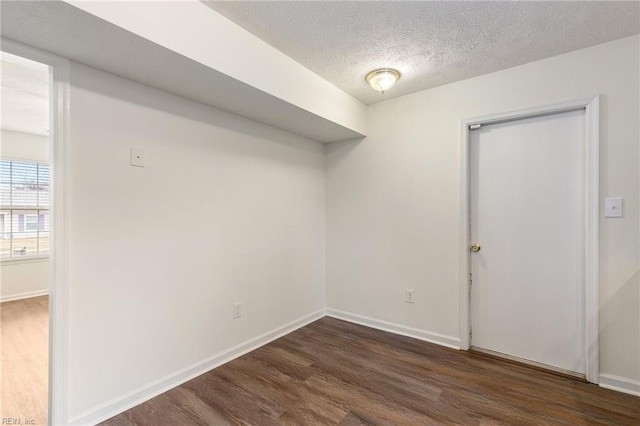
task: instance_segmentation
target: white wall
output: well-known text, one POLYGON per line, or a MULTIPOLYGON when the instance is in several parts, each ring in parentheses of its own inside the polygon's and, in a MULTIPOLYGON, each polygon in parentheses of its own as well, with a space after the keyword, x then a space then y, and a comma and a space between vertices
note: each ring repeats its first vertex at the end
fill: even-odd
POLYGON ((625 198, 625 218, 600 220, 600 351, 601 373, 627 378, 638 382, 640 377, 639 176, 639 36, 624 39, 379 103, 369 107, 367 127, 369 137, 364 140, 333 144, 327 148, 327 271, 328 307, 421 330, 424 335, 457 339, 459 334, 458 277, 459 179, 460 119, 601 95, 601 196, 621 196, 625 198), (415 304, 404 304, 405 288, 415 289, 415 304))
POLYGON ((49 262, 47 257, 43 259, 34 259, 9 261, 5 261, 1 264, 0 281, 0 301, 7 301, 48 294, 49 274, 49 262))
POLYGON ((323 148, 320 144, 72 62, 69 201, 69 354, 70 370, 68 395, 70 419, 88 418, 109 404, 119 405, 120 398, 269 331, 322 309, 325 305, 325 192, 323 148), (129 166, 131 145, 145 149, 146 168, 129 166), (232 320, 232 302, 243 301, 243 318, 232 320))
POLYGON ((36 135, 12 131, 1 129, 0 150, 0 156, 3 158, 28 160, 44 162, 49 162, 49 141, 47 136, 36 135))
MULTIPOLYGON (((0 265, 0 301, 12 300, 28 296, 46 294, 48 290, 49 280, 48 282, 49 264, 48 259, 32 259, 28 260, 2 261, 0 265)), ((49 144, 48 137, 5 130, 1 130, 0 157, 5 158, 48 162, 49 156, 49 144)))

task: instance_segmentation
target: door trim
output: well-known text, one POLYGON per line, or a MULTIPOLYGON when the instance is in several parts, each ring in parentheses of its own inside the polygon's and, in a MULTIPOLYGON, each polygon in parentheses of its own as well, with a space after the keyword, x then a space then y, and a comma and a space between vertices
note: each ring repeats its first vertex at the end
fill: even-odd
POLYGON ((486 357, 509 362, 517 365, 526 366, 535 369, 585 382, 586 382, 585 375, 560 368, 537 362, 502 353, 482 348, 471 346, 469 351, 486 357))
POLYGON ((52 181, 50 207, 50 224, 51 230, 49 288, 49 369, 48 392, 48 425, 67 424, 68 337, 68 290, 67 267, 68 263, 67 244, 67 204, 69 117, 70 64, 68 59, 3 38, 0 41, 2 51, 42 63, 51 66, 50 103, 50 122, 51 128, 49 144, 52 181))
POLYGON ((469 133, 469 126, 476 124, 485 125, 585 109, 585 133, 587 145, 585 159, 585 227, 584 231, 585 247, 583 258, 585 294, 586 366, 586 379, 593 384, 599 382, 598 325, 598 273, 599 251, 598 224, 599 214, 599 107, 600 95, 592 98, 578 100, 465 119, 461 120, 460 173, 460 212, 459 235, 459 282, 460 346, 462 350, 468 350, 470 346, 470 261, 469 257, 470 233, 469 133))

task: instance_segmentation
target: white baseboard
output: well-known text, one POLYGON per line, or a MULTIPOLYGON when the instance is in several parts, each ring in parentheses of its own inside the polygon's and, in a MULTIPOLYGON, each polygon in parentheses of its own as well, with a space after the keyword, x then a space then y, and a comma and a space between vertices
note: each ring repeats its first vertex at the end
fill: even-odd
POLYGON ((369 327, 421 340, 455 349, 460 349, 460 341, 458 337, 444 335, 385 321, 371 318, 347 312, 334 309, 327 309, 327 316, 369 327))
POLYGON ((599 386, 604 388, 613 390, 625 393, 636 396, 640 396, 640 381, 630 379, 610 374, 599 374, 599 386))
POLYGON ((325 316, 325 310, 322 309, 303 317, 247 341, 186 368, 176 372, 131 392, 92 409, 70 420, 69 425, 94 425, 123 412, 175 387, 262 346, 325 316))
POLYGON ((30 298, 42 296, 49 294, 49 289, 43 289, 45 290, 40 290, 4 296, 0 297, 0 303, 30 298))

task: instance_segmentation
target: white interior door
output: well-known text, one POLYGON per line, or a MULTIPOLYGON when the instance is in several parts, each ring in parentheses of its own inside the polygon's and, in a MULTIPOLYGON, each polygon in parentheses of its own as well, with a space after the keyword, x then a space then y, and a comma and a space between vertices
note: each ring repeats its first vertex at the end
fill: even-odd
POLYGON ((480 250, 470 254, 472 279, 470 308, 471 346, 584 375, 586 369, 584 261, 585 175, 585 110, 579 110, 488 125, 470 131, 470 184, 471 242, 479 244, 480 250))

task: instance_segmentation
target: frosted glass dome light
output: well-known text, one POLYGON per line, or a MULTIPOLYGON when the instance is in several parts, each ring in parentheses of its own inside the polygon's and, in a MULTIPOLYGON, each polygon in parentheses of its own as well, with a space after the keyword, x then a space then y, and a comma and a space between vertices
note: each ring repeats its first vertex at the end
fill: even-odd
POLYGON ((382 69, 377 69, 370 72, 366 75, 365 80, 373 89, 379 91, 383 93, 387 90, 391 89, 395 84, 400 77, 400 74, 397 70, 389 68, 380 68, 382 69))

